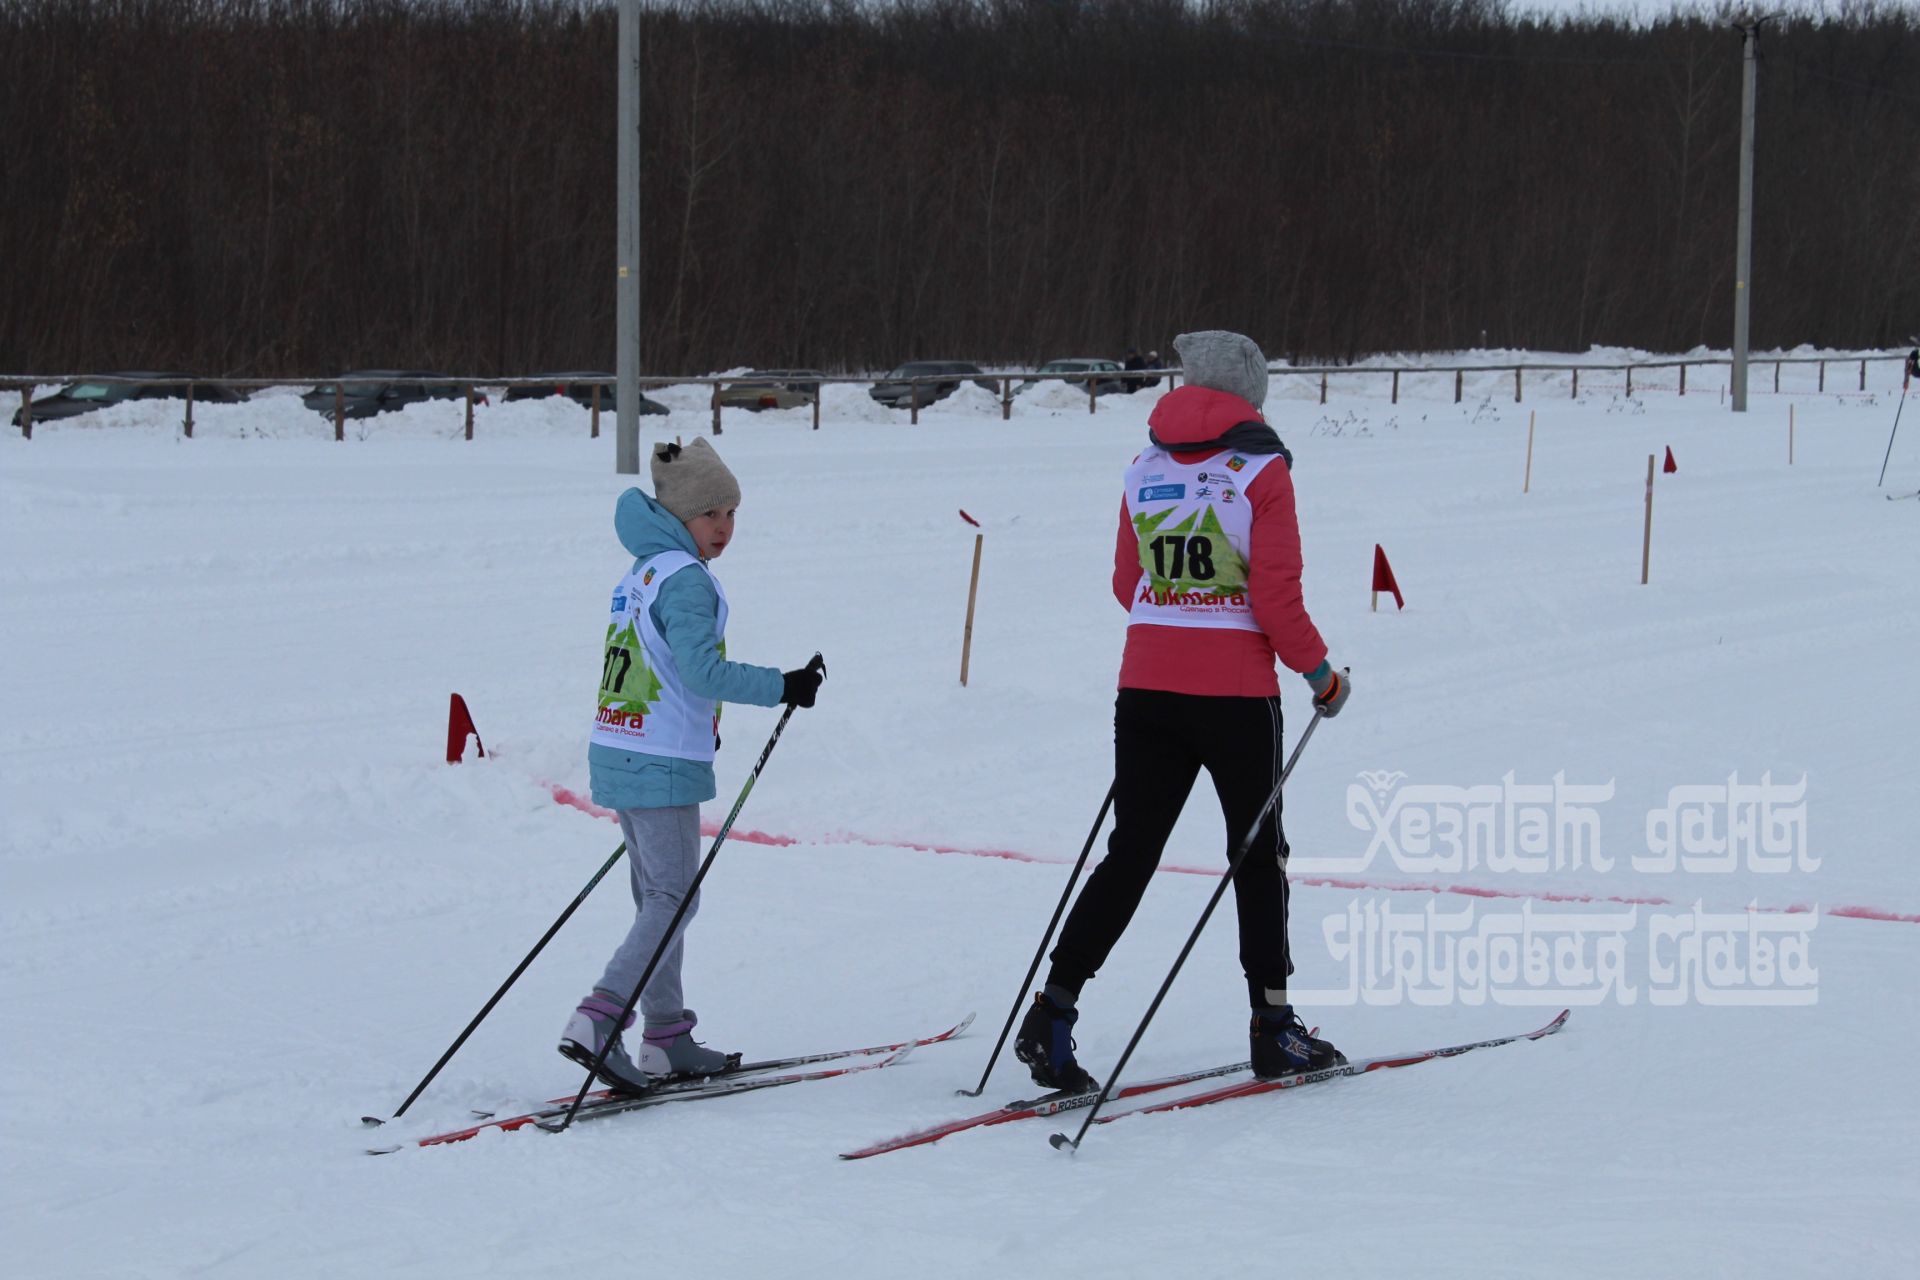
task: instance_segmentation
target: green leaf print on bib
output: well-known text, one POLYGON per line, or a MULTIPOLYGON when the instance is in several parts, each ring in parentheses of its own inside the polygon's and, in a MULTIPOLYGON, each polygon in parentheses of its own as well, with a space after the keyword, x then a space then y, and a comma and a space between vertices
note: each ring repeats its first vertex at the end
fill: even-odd
POLYGON ((1141 568, 1156 594, 1212 593, 1216 594, 1245 592, 1248 568, 1245 558, 1233 547, 1211 504, 1170 527, 1162 527, 1174 511, 1136 514, 1133 519, 1139 543, 1141 568))
POLYGON ((661 695, 662 687, 657 675, 647 663, 644 649, 633 622, 629 621, 628 625, 616 633, 616 626, 609 624, 606 637, 603 676, 598 695, 599 705, 631 714, 646 715, 661 695))

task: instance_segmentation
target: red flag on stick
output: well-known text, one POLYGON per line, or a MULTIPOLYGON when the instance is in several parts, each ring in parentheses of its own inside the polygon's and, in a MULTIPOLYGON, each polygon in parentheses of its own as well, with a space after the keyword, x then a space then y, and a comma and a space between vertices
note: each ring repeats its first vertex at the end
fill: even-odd
POLYGON ((1376 544, 1375 549, 1372 582, 1372 608, 1377 611, 1379 591, 1388 591, 1393 595, 1397 608, 1404 609, 1404 599, 1381 545, 1376 544))
POLYGON ((1665 459, 1662 468, 1663 473, 1671 474, 1677 472, 1677 465, 1671 447, 1667 445, 1665 453, 1665 459))
POLYGON ((447 763, 454 764, 463 760, 467 737, 472 735, 479 757, 485 758, 484 748, 463 697, 455 692, 451 696, 447 742, 447 763))

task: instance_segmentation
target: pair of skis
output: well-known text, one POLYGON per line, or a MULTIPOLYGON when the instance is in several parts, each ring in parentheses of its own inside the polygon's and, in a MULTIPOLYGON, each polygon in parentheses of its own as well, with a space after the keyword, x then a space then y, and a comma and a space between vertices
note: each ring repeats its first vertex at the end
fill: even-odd
MULTIPOLYGON (((902 1063, 915 1049, 959 1037, 971 1024, 975 1015, 971 1014, 941 1033, 902 1042, 744 1063, 720 1075, 660 1083, 643 1094, 627 1094, 604 1088, 589 1092, 572 1121, 577 1123, 678 1102, 716 1098, 882 1069, 902 1063), (850 1062, 848 1060, 877 1057, 878 1061, 850 1062)), ((368 1154, 390 1154, 410 1146, 427 1147, 465 1141, 490 1130, 509 1132, 530 1127, 556 1132, 574 1102, 572 1094, 530 1111, 504 1116, 478 1111, 474 1125, 368 1149, 368 1154)), ((378 1125, 383 1122, 373 1117, 362 1117, 363 1124, 378 1125)))
MULTIPOLYGON (((901 1063, 917 1048, 956 1038, 972 1024, 972 1014, 944 1032, 905 1042, 747 1063, 719 1076, 665 1083, 636 1096, 605 1089, 590 1092, 573 1119, 576 1123, 682 1101, 708 1099, 883 1069, 901 1063)), ((1114 1088, 1107 1101, 1124 1101, 1221 1078, 1222 1085, 1104 1113, 1093 1120, 1101 1125, 1139 1115, 1182 1110, 1387 1069, 1393 1069, 1525 1040, 1537 1040, 1561 1031, 1570 1014, 1566 1011, 1534 1031, 1443 1047, 1364 1059, 1320 1070, 1267 1079, 1250 1077, 1251 1063, 1241 1062, 1144 1080, 1114 1088)), ((1097 1092, 1043 1095, 913 1131, 842 1154, 842 1159, 854 1160, 925 1145, 968 1130, 1070 1113, 1094 1105, 1097 1092)), ((493 1129, 508 1132, 528 1127, 558 1130, 574 1100, 569 1095, 527 1112, 504 1116, 478 1112, 476 1122, 466 1127, 368 1149, 370 1154, 387 1154, 412 1146, 426 1147, 461 1142, 493 1129)), ((1077 1140, 1057 1132, 1049 1140, 1058 1149, 1077 1148, 1077 1140)), ((382 1123, 368 1116, 365 1123, 382 1123)))
MULTIPOLYGON (((1150 1095, 1215 1078, 1237 1077, 1215 1087, 1169 1099, 1162 1099, 1096 1116, 1094 1123, 1105 1124, 1133 1116, 1192 1108, 1384 1069, 1396 1068, 1525 1040, 1537 1040, 1560 1031, 1570 1014, 1564 1011, 1535 1031, 1438 1048, 1364 1059, 1320 1070, 1269 1079, 1250 1078, 1251 1063, 1243 1062, 1140 1081, 1113 1088, 1108 1099, 1109 1103, 1150 1095)), ((853 1160, 929 1144, 963 1131, 1067 1113, 1091 1106, 1098 1094, 1090 1092, 1067 1094, 1057 1093, 1011 1103, 986 1112, 920 1129, 842 1154, 842 1159, 853 1160)), ((1055 1133, 1049 1140, 1058 1149, 1074 1148, 1078 1142, 1063 1133, 1055 1133)))

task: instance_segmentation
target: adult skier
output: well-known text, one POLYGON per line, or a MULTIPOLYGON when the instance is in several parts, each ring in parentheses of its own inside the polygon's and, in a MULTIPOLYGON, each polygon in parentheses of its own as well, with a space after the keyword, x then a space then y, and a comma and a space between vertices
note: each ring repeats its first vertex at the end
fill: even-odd
MULTIPOLYGON (((1326 716, 1338 715, 1350 692, 1303 604, 1302 557, 1288 452, 1261 412, 1268 388, 1267 361, 1252 339, 1216 329, 1185 334, 1174 341, 1187 383, 1165 395, 1150 415, 1149 445, 1126 470, 1111 588, 1129 620, 1115 708, 1115 821, 1106 856, 1091 874, 1064 924, 1045 983, 1016 1034, 1015 1052, 1043 1088, 1083 1092, 1098 1086, 1073 1055, 1078 995, 1104 962, 1132 918, 1200 770, 1207 770, 1223 808, 1230 856, 1281 778, 1282 718, 1275 660, 1305 677, 1326 716)), ((1345 1061, 1332 1044, 1309 1035, 1288 1000, 1286 848, 1278 802, 1260 827, 1234 879, 1242 966, 1251 1006, 1250 1051, 1255 1074, 1268 1078, 1345 1061)))

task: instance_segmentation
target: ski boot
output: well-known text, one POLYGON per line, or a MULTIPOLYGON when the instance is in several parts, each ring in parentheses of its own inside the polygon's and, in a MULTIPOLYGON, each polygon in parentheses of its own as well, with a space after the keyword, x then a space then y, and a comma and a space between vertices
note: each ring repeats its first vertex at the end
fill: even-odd
POLYGON ((741 1055, 722 1053, 695 1042, 690 1034, 697 1022, 697 1014, 689 1009, 681 1011, 680 1017, 668 1023, 649 1024, 645 1027, 639 1066, 642 1072, 652 1080, 702 1078, 723 1074, 739 1067, 741 1055))
POLYGON ((619 1093, 643 1094, 651 1087, 647 1076, 632 1062, 621 1041, 621 1031, 633 1025, 634 1015, 629 1011, 619 1026, 614 1025, 623 1011, 623 1002, 598 991, 580 1003, 567 1023, 557 1049, 566 1058, 593 1071, 602 1082, 619 1093), (598 1068, 593 1065, 605 1049, 605 1055, 598 1068))
POLYGON ((1098 1088, 1098 1084, 1074 1059, 1075 1043, 1070 1032, 1078 1017, 1077 1009, 1059 1007, 1042 992, 1036 992, 1033 1006, 1024 1017, 1016 1034, 1014 1049, 1015 1056, 1029 1067, 1033 1080, 1046 1089, 1068 1093, 1089 1092, 1098 1088))
POLYGON ((1347 1064, 1347 1058, 1330 1043, 1312 1036, 1289 1004, 1253 1010, 1250 1031, 1251 1061, 1255 1076, 1267 1080, 1347 1064))

